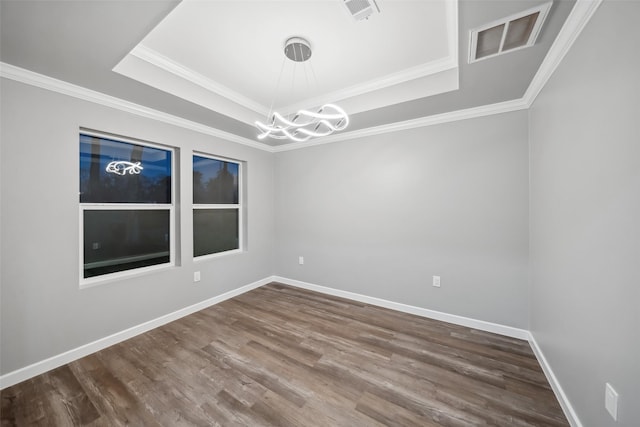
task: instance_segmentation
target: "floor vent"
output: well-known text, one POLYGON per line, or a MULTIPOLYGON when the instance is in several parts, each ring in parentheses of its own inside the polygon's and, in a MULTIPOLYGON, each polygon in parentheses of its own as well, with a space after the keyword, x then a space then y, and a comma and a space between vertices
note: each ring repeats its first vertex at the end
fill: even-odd
POLYGON ((470 48, 469 63, 493 57, 534 45, 552 4, 549 2, 525 11, 491 23, 475 29, 470 32, 470 48))

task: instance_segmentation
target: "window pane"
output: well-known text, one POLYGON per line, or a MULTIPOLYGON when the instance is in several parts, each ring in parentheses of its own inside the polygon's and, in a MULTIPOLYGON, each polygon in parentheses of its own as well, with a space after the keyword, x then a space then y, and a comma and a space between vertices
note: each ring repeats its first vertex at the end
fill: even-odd
POLYGON ((171 151, 82 134, 80 138, 80 203, 152 203, 167 204, 171 203, 171 151))
POLYGON ((193 199, 194 204, 239 204, 239 164, 237 163, 197 156, 193 156, 193 199))
POLYGON ((239 248, 239 209, 195 209, 193 218, 194 236, 194 257, 232 250, 239 248))
POLYGON ((501 23, 501 25, 479 32, 477 38, 476 58, 482 58, 499 52, 503 32, 505 25, 501 23))
POLYGON ((528 43, 530 36, 540 12, 535 13, 510 22, 506 36, 503 48, 504 51, 522 46, 528 43))
POLYGON ((84 210, 84 278, 170 262, 169 220, 170 210, 84 210))

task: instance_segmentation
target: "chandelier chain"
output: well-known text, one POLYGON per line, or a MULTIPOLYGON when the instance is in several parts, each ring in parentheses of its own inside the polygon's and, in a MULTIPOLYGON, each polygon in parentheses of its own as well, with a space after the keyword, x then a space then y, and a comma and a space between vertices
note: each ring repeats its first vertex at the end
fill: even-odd
MULTIPOLYGON (((349 123, 349 118, 345 111, 336 105, 332 104, 324 104, 314 111, 302 109, 296 112, 290 110, 285 113, 286 117, 274 110, 276 106, 277 96, 280 90, 281 81, 283 76, 286 59, 291 60, 294 64, 302 62, 304 78, 307 92, 311 92, 310 75, 318 91, 319 89, 318 81, 313 64, 309 63, 310 72, 306 63, 312 55, 311 47, 305 39, 298 37, 291 37, 286 42, 284 52, 285 56, 282 62, 276 86, 276 91, 270 106, 266 124, 256 121, 256 126, 262 133, 258 135, 258 139, 270 138, 275 139, 289 139, 294 141, 303 142, 316 137, 328 136, 337 131, 345 130, 349 123)), ((291 77, 290 98, 294 100, 294 93, 296 82, 297 67, 293 66, 291 77)))

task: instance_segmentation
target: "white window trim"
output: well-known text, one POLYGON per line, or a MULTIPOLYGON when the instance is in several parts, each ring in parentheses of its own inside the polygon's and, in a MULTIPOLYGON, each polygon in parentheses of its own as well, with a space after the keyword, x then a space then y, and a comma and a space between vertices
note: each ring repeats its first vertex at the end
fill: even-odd
POLYGON ((192 236, 195 240, 194 232, 193 217, 193 211, 200 209, 204 210, 209 209, 238 209, 238 248, 236 249, 198 256, 193 255, 194 262, 198 262, 244 252, 244 234, 245 224, 243 212, 243 199, 244 195, 243 186, 243 162, 235 159, 231 159, 202 152, 194 151, 191 157, 192 162, 191 175, 193 178, 193 156, 195 156, 237 164, 238 166, 238 199, 239 203, 235 204, 197 204, 193 202, 193 188, 191 193, 192 199, 192 236))
POLYGON ((176 151, 174 147, 164 145, 111 134, 98 132, 81 128, 78 133, 97 137, 165 150, 171 152, 171 204, 145 204, 123 203, 79 203, 79 263, 79 288, 83 289, 100 285, 175 267, 176 263, 176 217, 175 213, 176 187, 176 151), (116 272, 88 278, 84 278, 84 212, 88 210, 169 210, 169 262, 155 265, 116 272))

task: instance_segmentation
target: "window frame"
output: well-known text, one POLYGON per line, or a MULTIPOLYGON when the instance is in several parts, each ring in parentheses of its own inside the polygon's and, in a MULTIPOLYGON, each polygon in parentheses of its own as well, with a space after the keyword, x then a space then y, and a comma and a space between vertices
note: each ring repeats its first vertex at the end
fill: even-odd
POLYGON ((193 201, 194 190, 193 187, 191 193, 192 199, 192 210, 191 214, 192 224, 192 255, 194 262, 198 262, 244 252, 244 234, 245 224, 243 212, 244 212, 244 186, 244 166, 242 161, 198 151, 193 151, 191 158, 192 165, 191 170, 191 181, 193 184, 194 162, 194 157, 196 156, 214 160, 236 164, 238 165, 238 204, 197 204, 193 201), (194 214, 196 210, 211 210, 214 209, 236 209, 238 213, 238 248, 219 252, 196 256, 195 253, 195 227, 194 214))
MULTIPOLYGON (((175 207, 177 198, 176 191, 176 149, 173 147, 128 137, 80 128, 78 134, 78 138, 83 135, 104 139, 163 150, 171 153, 171 194, 170 203, 84 203, 79 201, 78 205, 79 213, 79 276, 80 280, 79 287, 82 289, 99 285, 174 267, 176 266, 176 211, 175 207), (148 266, 134 268, 116 272, 103 274, 91 277, 84 277, 84 212, 91 211, 126 210, 136 211, 141 210, 169 211, 169 262, 148 266)), ((80 175, 78 174, 78 188, 80 188, 80 175)))

